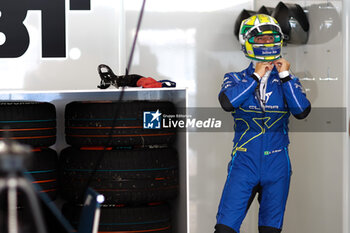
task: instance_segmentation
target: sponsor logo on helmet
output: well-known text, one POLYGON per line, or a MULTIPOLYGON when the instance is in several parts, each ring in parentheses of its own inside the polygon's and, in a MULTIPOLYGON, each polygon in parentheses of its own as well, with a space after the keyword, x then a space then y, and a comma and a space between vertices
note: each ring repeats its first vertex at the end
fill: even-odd
POLYGON ((272 55, 277 53, 277 51, 262 51, 262 54, 265 55, 272 55))

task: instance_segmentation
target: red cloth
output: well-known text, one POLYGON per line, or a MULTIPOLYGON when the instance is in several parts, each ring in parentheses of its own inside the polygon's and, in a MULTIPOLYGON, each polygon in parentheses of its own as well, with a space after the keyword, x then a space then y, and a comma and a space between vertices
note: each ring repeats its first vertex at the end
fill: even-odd
POLYGON ((148 88, 160 88, 162 87, 162 83, 161 83, 150 77, 142 77, 144 78, 140 78, 137 82, 137 86, 139 87, 148 88))

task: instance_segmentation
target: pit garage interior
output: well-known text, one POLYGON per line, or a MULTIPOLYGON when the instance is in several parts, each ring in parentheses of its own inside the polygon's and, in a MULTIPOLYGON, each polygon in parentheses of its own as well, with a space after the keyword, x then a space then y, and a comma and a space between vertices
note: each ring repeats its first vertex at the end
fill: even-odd
MULTIPOLYGON (((350 2, 346 0, 298 0, 294 1, 252 0, 176 0, 54 0, 50 1, 32 0, 0 0, 0 110, 13 106, 11 116, 0 112, 1 140, 9 143, 6 150, 1 146, 0 211, 0 232, 57 232, 51 226, 44 230, 34 224, 41 220, 47 223, 46 215, 37 217, 33 206, 22 207, 21 196, 30 195, 24 191, 15 201, 6 194, 10 192, 8 180, 12 171, 6 161, 13 161, 7 155, 19 153, 11 143, 12 124, 10 130, 5 121, 21 121, 22 106, 39 102, 55 108, 54 142, 33 145, 38 150, 49 150, 57 156, 56 176, 45 180, 54 180, 54 187, 41 190, 54 190, 55 196, 49 207, 58 211, 51 216, 64 225, 58 232, 73 232, 79 227, 79 232, 134 232, 213 233, 216 222, 216 216, 231 157, 234 133, 232 116, 221 109, 218 97, 225 73, 242 71, 251 61, 243 56, 240 43, 234 34, 235 24, 243 12, 257 12, 264 7, 271 15, 278 4, 301 7, 309 25, 303 42, 284 41, 281 55, 291 63, 290 72, 298 77, 312 106, 311 114, 305 119, 299 121, 290 116, 289 136, 290 140, 289 153, 293 171, 282 233, 350 233, 350 158, 349 114, 350 105, 349 58, 350 2), (78 214, 59 216, 67 200, 83 204, 80 198, 61 187, 65 179, 74 179, 72 174, 88 171, 89 178, 77 175, 77 180, 92 183, 102 192, 114 190, 117 194, 106 193, 105 203, 100 203, 100 218, 85 216, 87 222, 79 222, 78 214), (124 195, 121 182, 127 183, 129 178, 120 178, 124 164, 130 165, 129 170, 140 171, 133 161, 129 163, 131 150, 138 150, 141 156, 150 152, 155 159, 151 162, 140 157, 139 166, 151 176, 158 171, 168 171, 157 175, 147 188, 148 175, 143 178, 147 181, 135 183, 137 187, 147 187, 142 191, 130 189, 130 195, 124 195), (144 114, 164 114, 159 123, 167 124, 170 129, 145 129, 149 120, 144 114), (93 128, 91 124, 104 130, 93 143, 80 134, 88 127, 93 128), (112 151, 117 157, 119 152, 125 156, 125 163, 115 158, 109 163, 100 163, 112 151), (93 151, 102 154, 102 159, 89 167, 88 158, 93 151), (116 179, 113 174, 97 179, 96 171, 103 173, 105 168, 116 172, 116 179), (129 121, 134 115, 141 123, 139 128, 129 125, 129 121), (123 83, 124 78, 143 79, 144 83, 123 83), (86 158, 79 154, 82 159, 74 168, 74 155, 86 152, 86 158), (174 166, 164 158, 173 153, 176 161, 174 166), (96 103, 100 106, 90 114, 87 110, 96 103), (66 113, 69 103, 77 104, 70 108, 71 114, 66 113), (162 188, 153 190, 152 186, 159 184, 162 188), (10 211, 10 204, 16 205, 15 211, 10 211), (127 217, 135 211, 137 218, 127 217), (77 143, 71 135, 82 139, 77 143), (67 152, 68 147, 79 150, 67 152), (108 126, 106 118, 112 123, 108 126)), ((259 203, 254 200, 240 229, 240 233, 258 233, 259 203)), ((292 28, 300 26, 299 19, 291 14, 286 16, 287 22, 292 28)), ((42 181, 29 180, 37 185, 42 181)), ((38 201, 42 202, 35 188, 38 201)), ((44 113, 42 121, 48 119, 44 113)))

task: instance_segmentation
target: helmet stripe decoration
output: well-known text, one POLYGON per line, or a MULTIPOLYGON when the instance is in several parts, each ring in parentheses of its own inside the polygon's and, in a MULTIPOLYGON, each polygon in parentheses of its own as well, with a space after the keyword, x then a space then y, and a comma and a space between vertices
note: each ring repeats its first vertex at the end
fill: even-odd
POLYGON ((279 59, 281 56, 281 50, 283 42, 284 37, 281 29, 277 21, 272 17, 268 15, 262 14, 256 14, 242 21, 239 32, 239 40, 242 46, 242 50, 247 58, 259 61, 273 61, 279 59), (263 44, 255 42, 255 38, 264 35, 271 35, 274 41, 267 43, 263 43, 263 44))

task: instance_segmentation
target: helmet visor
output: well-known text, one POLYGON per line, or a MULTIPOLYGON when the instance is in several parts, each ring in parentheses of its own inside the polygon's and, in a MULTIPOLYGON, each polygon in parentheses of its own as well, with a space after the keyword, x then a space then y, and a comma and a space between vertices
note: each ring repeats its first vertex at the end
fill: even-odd
POLYGON ((257 36, 251 37, 247 41, 251 44, 268 44, 277 43, 281 43, 282 39, 282 36, 279 34, 267 34, 259 33, 257 36))
MULTIPOLYGON (((264 25, 259 25, 255 27, 250 28, 245 34, 244 37, 244 39, 248 39, 249 40, 254 37, 260 35, 264 35, 268 34, 279 35, 280 37, 280 42, 283 38, 283 35, 281 30, 278 26, 270 24, 262 24, 264 25)), ((276 39, 278 39, 277 37, 276 39)))

